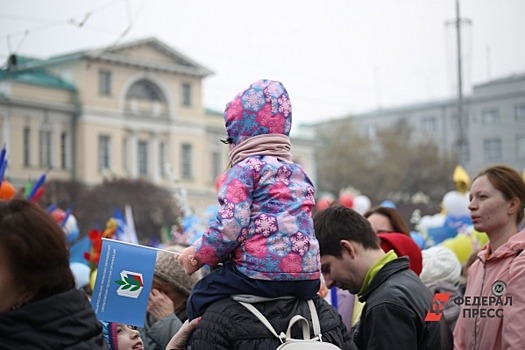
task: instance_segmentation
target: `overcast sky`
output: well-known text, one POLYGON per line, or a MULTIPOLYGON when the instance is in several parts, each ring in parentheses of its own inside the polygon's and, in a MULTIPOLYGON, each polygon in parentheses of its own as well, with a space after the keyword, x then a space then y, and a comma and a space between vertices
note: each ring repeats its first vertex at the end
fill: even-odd
MULTIPOLYGON (((206 107, 221 111, 229 100, 253 81, 263 78, 280 80, 288 90, 293 107, 294 123, 312 122, 376 109, 455 96, 457 92, 455 17, 455 0, 178 0, 0 0, 0 60, 3 64, 11 53, 34 56, 42 58, 83 49, 99 48, 136 39, 155 37, 213 71, 213 75, 204 80, 204 100, 206 107)), ((525 72, 525 0, 460 0, 460 9, 463 20, 464 80, 467 95, 472 85, 492 79, 525 72)))

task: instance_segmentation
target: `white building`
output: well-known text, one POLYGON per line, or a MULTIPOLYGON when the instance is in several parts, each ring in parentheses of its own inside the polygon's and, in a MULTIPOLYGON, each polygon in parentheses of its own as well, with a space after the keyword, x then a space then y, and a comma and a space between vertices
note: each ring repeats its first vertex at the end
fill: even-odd
MULTIPOLYGON (((203 105, 203 80, 213 72, 153 37, 99 50, 88 50, 42 59, 12 56, 6 69, 0 70, 0 144, 6 144, 9 154, 8 179, 16 186, 22 186, 29 179, 36 179, 49 168, 47 179, 75 179, 90 185, 102 182, 106 177, 145 178, 155 183, 169 188, 173 186, 172 178, 166 171, 166 162, 172 166, 181 185, 186 189, 190 205, 198 210, 216 203, 215 179, 226 169, 228 162, 228 147, 218 141, 226 135, 221 112, 207 111, 203 105)), ((314 146, 306 140, 299 138, 292 140, 294 156, 313 172, 315 168, 314 146)))

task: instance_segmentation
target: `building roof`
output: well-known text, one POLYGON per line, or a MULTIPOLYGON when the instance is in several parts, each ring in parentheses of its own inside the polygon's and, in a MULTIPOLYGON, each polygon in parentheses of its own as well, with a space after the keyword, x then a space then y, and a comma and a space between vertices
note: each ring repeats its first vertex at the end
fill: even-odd
POLYGON ((478 84, 475 85, 474 88, 493 86, 501 84, 505 84, 522 81, 525 80, 525 73, 520 73, 522 74, 515 74, 508 76, 492 80, 489 81, 484 83, 478 84))
POLYGON ((71 91, 76 91, 76 86, 49 72, 44 67, 24 68, 26 67, 30 67, 41 62, 41 60, 26 56, 13 55, 9 58, 9 62, 7 68, 0 70, 0 81, 14 81, 26 84, 43 86, 71 91))
POLYGON ((63 64, 69 62, 82 60, 93 61, 100 61, 121 64, 151 70, 183 74, 202 78, 212 74, 212 71, 193 60, 183 54, 155 38, 146 38, 122 44, 109 46, 104 48, 83 50, 70 53, 53 56, 44 60, 30 60, 22 62, 18 64, 19 68, 33 68, 63 64), (134 57, 123 54, 124 50, 142 46, 149 46, 161 52, 171 59, 171 62, 164 62, 156 61, 146 58, 134 57))

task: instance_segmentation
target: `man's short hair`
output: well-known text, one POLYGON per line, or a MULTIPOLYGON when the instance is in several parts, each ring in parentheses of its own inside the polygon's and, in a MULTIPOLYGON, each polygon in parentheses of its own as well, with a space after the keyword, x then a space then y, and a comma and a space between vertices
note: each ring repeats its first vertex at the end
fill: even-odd
POLYGON ((342 240, 347 240, 356 242, 360 244, 366 249, 380 249, 379 240, 377 235, 368 221, 360 214, 354 210, 340 205, 334 205, 317 213, 314 217, 314 222, 315 232, 320 245, 320 255, 332 255, 340 258, 342 255, 342 248, 339 242, 342 240))

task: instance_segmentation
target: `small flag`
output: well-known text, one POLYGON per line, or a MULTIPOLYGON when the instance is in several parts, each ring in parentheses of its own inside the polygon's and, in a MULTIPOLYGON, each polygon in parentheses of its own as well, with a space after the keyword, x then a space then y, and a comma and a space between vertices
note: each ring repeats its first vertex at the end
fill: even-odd
POLYGON ((157 255, 161 250, 146 246, 132 244, 115 240, 103 238, 100 259, 91 304, 98 318, 103 321, 123 323, 143 327, 147 305, 152 284, 153 276, 157 255))

